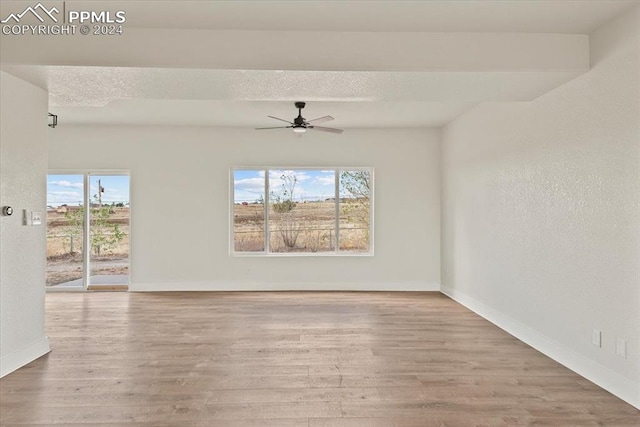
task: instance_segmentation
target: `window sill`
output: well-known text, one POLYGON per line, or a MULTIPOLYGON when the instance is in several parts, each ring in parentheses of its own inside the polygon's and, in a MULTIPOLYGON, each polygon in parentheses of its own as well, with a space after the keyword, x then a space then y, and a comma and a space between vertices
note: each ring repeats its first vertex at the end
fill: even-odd
POLYGON ((251 252, 231 252, 229 256, 238 258, 249 257, 275 257, 273 258, 282 257, 373 257, 375 252, 371 251, 372 252, 313 252, 307 253, 303 252, 297 253, 286 252, 280 253, 251 252))

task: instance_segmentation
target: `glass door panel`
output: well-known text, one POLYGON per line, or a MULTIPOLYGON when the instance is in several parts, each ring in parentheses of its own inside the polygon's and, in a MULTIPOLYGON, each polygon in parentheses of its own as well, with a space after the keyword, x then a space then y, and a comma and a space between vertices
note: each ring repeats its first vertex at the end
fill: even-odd
POLYGON ((109 286, 125 286, 129 284, 129 251, 130 221, 129 175, 97 175, 89 174, 90 185, 89 192, 89 239, 88 246, 90 251, 89 262, 89 276, 88 280, 90 288, 109 286))
POLYGON ((84 288, 83 250, 84 232, 84 175, 72 174, 67 175, 59 174, 48 174, 47 179, 47 202, 46 261, 46 287, 51 288, 84 288))

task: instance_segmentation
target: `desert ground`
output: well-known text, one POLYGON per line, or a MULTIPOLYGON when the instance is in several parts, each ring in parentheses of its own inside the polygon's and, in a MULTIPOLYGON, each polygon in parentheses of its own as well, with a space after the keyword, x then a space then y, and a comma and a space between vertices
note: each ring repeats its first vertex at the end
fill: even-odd
MULTIPOLYGON (((313 252, 334 251, 336 247, 335 219, 336 215, 336 201, 332 200, 297 203, 295 207, 287 212, 276 212, 271 206, 269 213, 270 246, 271 252, 313 252)), ((352 200, 339 203, 339 251, 365 252, 369 250, 369 203, 352 200)), ((234 208, 234 246, 236 251, 263 251, 265 246, 264 237, 264 205, 259 203, 249 204, 235 203, 234 208)))
MULTIPOLYGON (((82 242, 83 238, 82 213, 75 207, 49 208, 47 212, 47 247, 46 286, 54 286, 83 277, 83 253, 82 242)), ((129 237, 129 207, 113 207, 109 212, 108 216, 96 226, 96 220, 92 218, 92 231, 101 226, 101 232, 107 242, 113 240, 114 228, 117 224, 117 229, 122 235, 117 242, 109 244, 100 244, 100 254, 97 253, 97 245, 101 242, 94 236, 91 257, 91 275, 128 275, 129 237)))

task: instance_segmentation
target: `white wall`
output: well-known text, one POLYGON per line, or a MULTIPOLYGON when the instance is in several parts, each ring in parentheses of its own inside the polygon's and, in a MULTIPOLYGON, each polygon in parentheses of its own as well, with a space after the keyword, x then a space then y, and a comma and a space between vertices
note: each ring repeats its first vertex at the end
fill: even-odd
POLYGON ((636 406, 640 405, 639 340, 640 336, 639 203, 640 79, 638 29, 638 8, 591 34, 592 69, 584 75, 530 103, 482 105, 456 120, 443 129, 443 191, 442 290, 464 304, 530 344, 636 406), (628 340, 628 359, 615 356, 616 338, 628 340), (592 328, 602 330, 602 349, 591 345, 592 328))
POLYGON ((46 92, 4 72, 0 72, 1 103, 0 108, 0 206, 13 206, 14 216, 0 216, 0 377, 7 374, 49 351, 49 343, 44 334, 45 252, 45 226, 22 226, 22 209, 45 212, 45 173, 47 166, 47 117, 48 96, 46 92))
POLYGON ((432 130, 348 130, 342 135, 309 132, 300 138, 288 131, 256 131, 248 129, 192 127, 112 126, 65 126, 61 117, 61 124, 51 136, 49 151, 49 169, 130 169, 132 185, 132 290, 264 289, 439 290, 440 273, 439 132, 432 130), (229 169, 233 166, 371 166, 375 168, 375 257, 251 257, 233 258, 229 256, 229 169))

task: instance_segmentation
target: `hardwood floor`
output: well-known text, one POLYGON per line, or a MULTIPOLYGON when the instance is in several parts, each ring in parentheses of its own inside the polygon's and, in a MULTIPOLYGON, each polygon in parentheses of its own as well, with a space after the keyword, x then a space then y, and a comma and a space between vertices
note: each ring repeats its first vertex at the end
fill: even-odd
POLYGON ((113 426, 226 426, 331 427, 523 425, 574 426, 591 425, 640 426, 640 412, 536 351, 439 293, 55 293, 46 295, 47 330, 53 352, 0 380, 0 425, 73 424, 113 426))

